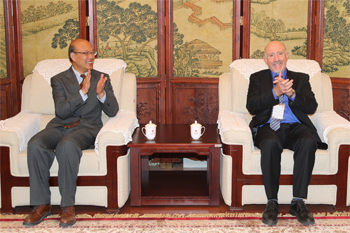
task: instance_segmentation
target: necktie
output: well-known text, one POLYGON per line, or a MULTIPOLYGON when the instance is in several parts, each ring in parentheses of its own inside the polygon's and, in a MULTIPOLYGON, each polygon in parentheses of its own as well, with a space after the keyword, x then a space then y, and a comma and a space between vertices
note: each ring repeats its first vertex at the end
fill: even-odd
POLYGON ((83 80, 80 84, 80 88, 82 88, 83 84, 83 82, 86 76, 84 75, 86 74, 81 74, 81 76, 83 79, 83 80))
MULTIPOLYGON (((280 127, 280 125, 281 119, 273 118, 271 118, 270 124, 270 128, 275 131, 277 131, 280 127)), ((279 103, 283 103, 283 95, 284 97, 283 93, 280 97, 279 95, 279 103)))

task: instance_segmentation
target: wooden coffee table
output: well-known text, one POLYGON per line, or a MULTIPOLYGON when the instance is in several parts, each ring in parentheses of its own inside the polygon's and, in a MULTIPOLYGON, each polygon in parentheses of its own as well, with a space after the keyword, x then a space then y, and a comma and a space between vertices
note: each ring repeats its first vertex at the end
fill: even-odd
POLYGON ((131 187, 130 202, 131 206, 154 205, 203 205, 218 206, 220 198, 220 155, 221 143, 216 124, 205 124, 206 130, 203 136, 198 140, 192 140, 190 134, 190 125, 184 124, 157 124, 156 137, 153 141, 148 140, 141 132, 142 125, 134 131, 132 142, 128 144, 130 151, 130 167, 131 187), (203 158, 207 159, 207 169, 187 171, 189 170, 178 170, 152 171, 148 169, 148 157, 157 155, 165 157, 188 157, 189 154, 195 157, 203 158))

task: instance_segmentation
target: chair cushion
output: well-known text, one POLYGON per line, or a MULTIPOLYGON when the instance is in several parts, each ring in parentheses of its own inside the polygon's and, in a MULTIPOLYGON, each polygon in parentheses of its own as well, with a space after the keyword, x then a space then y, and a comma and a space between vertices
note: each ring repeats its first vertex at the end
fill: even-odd
MULTIPOLYGON (((89 149, 87 150, 83 150, 83 155, 80 162, 79 171, 78 176, 98 175, 104 175, 107 173, 106 158, 101 156, 100 161, 94 149, 89 149)), ((11 171, 12 175, 17 176, 24 177, 28 177, 29 175, 27 163, 27 150, 23 150, 17 157, 17 160, 10 160, 12 161, 16 161, 16 166, 11 166, 11 171)), ((58 172, 58 164, 56 158, 55 159, 50 170, 50 176, 57 176, 58 172)))
MULTIPOLYGON (((331 161, 337 158, 330 156, 329 151, 325 150, 316 150, 316 158, 314 167, 313 174, 323 174, 321 175, 330 174, 335 174, 337 171, 337 166, 333 166, 336 161, 331 161)), ((250 158, 247 155, 243 160, 243 174, 262 174, 261 170, 260 159, 261 158, 260 149, 256 148, 252 152, 250 158)), ((294 163, 293 156, 293 151, 284 148, 282 155, 281 162, 281 174, 293 174, 293 167, 294 163)))

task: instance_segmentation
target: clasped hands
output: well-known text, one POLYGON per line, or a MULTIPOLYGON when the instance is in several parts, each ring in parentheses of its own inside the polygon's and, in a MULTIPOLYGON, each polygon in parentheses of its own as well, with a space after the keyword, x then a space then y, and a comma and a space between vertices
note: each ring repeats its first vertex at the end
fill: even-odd
POLYGON ((282 77, 282 71, 281 73, 280 71, 279 76, 275 77, 275 79, 273 82, 274 85, 275 83, 275 87, 273 89, 275 95, 279 97, 280 95, 284 94, 291 98, 293 97, 295 92, 293 88, 292 89, 293 81, 294 80, 284 79, 282 77))
MULTIPOLYGON (((107 77, 104 77, 103 73, 102 75, 101 73, 100 79, 97 84, 96 91, 96 93, 99 97, 101 99, 104 97, 105 93, 104 89, 106 81, 107 81, 107 77)), ((82 87, 81 90, 84 95, 86 95, 88 92, 90 87, 91 71, 89 70, 87 74, 82 83, 82 87)))

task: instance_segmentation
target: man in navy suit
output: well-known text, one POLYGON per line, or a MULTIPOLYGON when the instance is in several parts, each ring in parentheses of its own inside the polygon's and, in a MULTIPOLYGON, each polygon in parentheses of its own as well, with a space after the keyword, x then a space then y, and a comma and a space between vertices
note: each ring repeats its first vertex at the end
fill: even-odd
POLYGON ((255 73, 251 75, 248 92, 246 106, 249 112, 254 116, 250 124, 253 136, 255 146, 261 150, 261 166, 265 190, 268 201, 267 205, 262 217, 262 222, 268 225, 275 225, 278 221, 277 217, 278 213, 278 197, 281 155, 284 148, 294 151, 293 188, 293 201, 292 199, 289 213, 297 217, 298 221, 305 225, 311 225, 315 223, 314 218, 306 206, 303 199, 307 197, 308 187, 311 177, 315 159, 315 153, 316 149, 327 149, 327 145, 321 142, 314 126, 306 114, 313 114, 316 110, 318 105, 311 89, 308 75, 287 70, 286 65, 289 55, 284 44, 277 41, 273 41, 266 45, 264 59, 269 68, 255 73))
POLYGON ((102 109, 108 116, 112 117, 117 114, 119 107, 108 75, 92 69, 96 54, 91 45, 86 39, 79 38, 71 42, 68 53, 72 66, 67 70, 51 78, 51 83, 53 96, 55 107, 55 116, 48 124, 45 129, 34 136, 28 143, 28 164, 30 184, 30 204, 36 207, 24 220, 23 225, 28 226, 33 226, 38 224, 46 217, 52 214, 51 199, 51 195, 49 187, 50 168, 56 156, 59 165, 58 176, 58 183, 61 196, 61 210, 60 227, 66 227, 74 225, 76 221, 74 205, 75 205, 76 183, 82 151, 85 149, 93 148, 96 136, 103 124, 101 118, 102 109))

